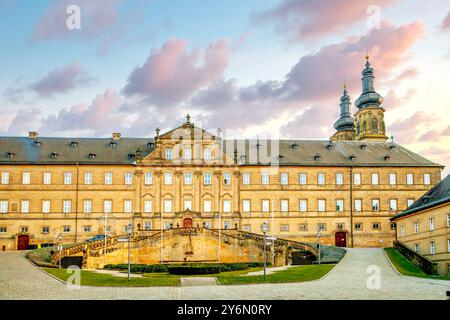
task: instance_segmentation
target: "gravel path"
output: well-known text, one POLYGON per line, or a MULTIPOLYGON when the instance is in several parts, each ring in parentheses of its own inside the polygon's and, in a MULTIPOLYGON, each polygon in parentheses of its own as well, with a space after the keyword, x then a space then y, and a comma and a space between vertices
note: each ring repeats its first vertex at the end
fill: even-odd
POLYGON ((22 252, 0 252, 0 299, 188 299, 235 299, 239 300, 252 299, 446 299, 445 291, 450 289, 450 281, 442 281, 412 278, 398 275, 391 266, 382 249, 370 248, 349 249, 342 261, 326 276, 320 280, 301 283, 277 284, 265 284, 230 286, 210 286, 164 287, 130 288, 105 287, 101 288, 92 287, 70 288, 65 284, 45 274, 25 259, 22 252))

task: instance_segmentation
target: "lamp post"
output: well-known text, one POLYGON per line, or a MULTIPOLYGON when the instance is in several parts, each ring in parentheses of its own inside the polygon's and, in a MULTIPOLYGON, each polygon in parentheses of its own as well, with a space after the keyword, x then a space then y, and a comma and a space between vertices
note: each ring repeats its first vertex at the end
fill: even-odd
POLYGON ((264 280, 266 280, 266 246, 266 235, 269 230, 269 226, 267 222, 264 222, 261 226, 261 231, 263 232, 264 238, 264 280))
POLYGON ((128 281, 130 281, 130 269, 131 271, 130 264, 130 247, 131 241, 132 225, 130 224, 129 223, 126 229, 128 237, 128 281))
POLYGON ((58 244, 59 254, 59 269, 61 269, 62 253, 62 243, 63 237, 61 233, 60 233, 58 237, 59 245, 58 244))
POLYGON ((319 228, 317 228, 317 234, 318 250, 318 263, 320 266, 321 262, 321 251, 320 238, 322 234, 321 233, 319 228))
POLYGON ((53 238, 54 240, 53 251, 56 251, 56 247, 57 231, 55 227, 53 230, 53 238))

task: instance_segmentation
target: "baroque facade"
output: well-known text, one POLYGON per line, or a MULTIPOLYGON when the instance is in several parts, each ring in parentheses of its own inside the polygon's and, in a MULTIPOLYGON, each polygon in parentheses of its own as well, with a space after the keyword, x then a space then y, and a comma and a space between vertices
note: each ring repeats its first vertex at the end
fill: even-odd
POLYGON ((363 91, 356 103, 358 110, 353 118, 350 112, 350 98, 346 89, 341 100, 341 118, 335 123, 336 133, 328 140, 274 140, 228 139, 219 132, 213 134, 195 126, 188 117, 181 126, 163 134, 157 129, 155 138, 124 138, 117 132, 110 138, 61 138, 41 137, 35 132, 30 132, 28 137, 0 137, 0 250, 24 249, 31 244, 54 243, 61 233, 64 243, 80 242, 98 234, 123 235, 126 226, 131 222, 135 229, 146 230, 167 228, 203 226, 207 228, 237 229, 258 233, 263 222, 269 222, 271 235, 282 238, 315 243, 319 236, 322 243, 344 246, 390 246, 395 238, 395 224, 389 220, 393 215, 405 209, 440 181, 442 166, 426 159, 393 142, 387 142, 381 96, 375 92, 373 70, 367 59, 362 79, 363 91))

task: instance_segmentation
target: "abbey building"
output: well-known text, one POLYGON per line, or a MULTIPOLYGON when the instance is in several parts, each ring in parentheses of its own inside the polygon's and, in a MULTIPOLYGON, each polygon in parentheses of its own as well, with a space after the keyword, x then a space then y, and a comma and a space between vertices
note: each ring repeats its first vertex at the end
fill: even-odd
POLYGON ((197 227, 231 229, 260 233, 261 223, 268 222, 272 236, 306 242, 316 242, 318 238, 324 243, 342 246, 390 246, 395 237, 395 225, 389 218, 404 210, 440 181, 442 166, 424 158, 399 145, 387 140, 381 96, 375 91, 373 69, 368 60, 362 74, 362 93, 355 102, 358 111, 352 116, 350 98, 346 88, 340 100, 340 118, 335 122, 336 133, 328 140, 274 140, 228 139, 219 132, 213 134, 195 126, 188 117, 182 125, 166 133, 157 132, 154 138, 125 138, 116 132, 109 138, 63 138, 41 137, 35 132, 30 132, 28 137, 0 137, 0 250, 25 249, 31 245, 41 245, 55 242, 58 237, 65 243, 76 243, 100 234, 117 235, 125 233, 125 228, 130 222, 135 229, 144 230, 197 227))

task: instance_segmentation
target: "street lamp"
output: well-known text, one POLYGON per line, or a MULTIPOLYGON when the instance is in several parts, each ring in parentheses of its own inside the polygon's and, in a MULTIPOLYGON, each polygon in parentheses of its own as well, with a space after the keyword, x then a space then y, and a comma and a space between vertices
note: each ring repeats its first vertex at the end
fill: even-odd
POLYGON ((269 226, 267 222, 264 222, 261 226, 261 231, 263 232, 264 238, 264 280, 266 280, 266 235, 269 230, 269 226))
POLYGON ((128 224, 127 228, 126 226, 126 230, 128 237, 128 281, 130 281, 130 249, 131 237, 132 229, 132 225, 130 224, 128 224))
POLYGON ((318 250, 318 263, 320 266, 321 262, 321 251, 320 238, 322 234, 321 233, 319 227, 317 229, 317 234, 318 250))
POLYGON ((57 231, 55 227, 53 230, 53 238, 54 240, 53 251, 56 251, 56 245, 57 231))
POLYGON ((58 237, 58 241, 59 243, 58 247, 59 251, 59 269, 61 269, 62 253, 62 243, 63 237, 61 233, 60 233, 58 237))

